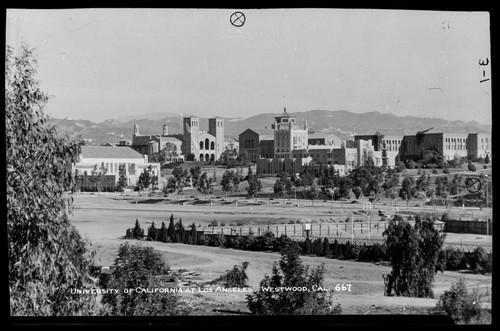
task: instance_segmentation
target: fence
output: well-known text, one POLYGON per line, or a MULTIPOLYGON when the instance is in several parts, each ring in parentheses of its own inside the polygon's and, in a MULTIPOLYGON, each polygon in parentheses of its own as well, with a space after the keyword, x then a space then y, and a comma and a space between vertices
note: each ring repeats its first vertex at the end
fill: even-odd
POLYGON ((492 235, 492 224, 491 220, 489 221, 473 221, 451 220, 445 220, 445 231, 453 233, 466 233, 488 235, 492 235))
MULTIPOLYGON (((201 229, 204 234, 212 234, 239 235, 243 236, 252 235, 260 236, 267 232, 271 232, 277 237, 283 235, 304 237, 308 235, 311 237, 350 237, 358 235, 378 234, 379 237, 388 226, 388 222, 381 222, 375 221, 373 222, 356 222, 334 223, 311 223, 309 229, 309 233, 306 232, 305 224, 270 225, 260 226, 221 227, 210 227, 201 229)), ((434 225, 440 230, 444 229, 442 223, 434 225)))

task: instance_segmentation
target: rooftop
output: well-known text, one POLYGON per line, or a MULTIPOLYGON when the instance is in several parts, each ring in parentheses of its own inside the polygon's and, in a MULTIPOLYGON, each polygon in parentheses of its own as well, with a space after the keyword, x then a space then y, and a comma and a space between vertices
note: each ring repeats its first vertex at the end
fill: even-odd
POLYGON ((104 159, 115 158, 125 158, 129 159, 132 158, 143 159, 143 155, 129 147, 103 146, 81 146, 81 153, 84 158, 100 158, 104 159))

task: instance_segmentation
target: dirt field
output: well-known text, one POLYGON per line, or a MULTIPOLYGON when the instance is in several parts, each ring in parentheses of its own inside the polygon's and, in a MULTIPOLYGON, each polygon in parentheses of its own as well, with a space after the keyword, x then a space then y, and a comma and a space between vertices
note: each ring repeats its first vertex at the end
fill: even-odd
MULTIPOLYGON (((168 222, 170 215, 174 214, 175 219, 182 218, 184 224, 208 224, 214 219, 228 223, 240 220, 254 224, 273 220, 277 222, 293 219, 325 217, 324 211, 333 207, 312 206, 292 208, 287 204, 259 206, 227 206, 204 204, 195 205, 167 204, 163 202, 151 203, 135 203, 136 197, 82 195, 75 198, 76 209, 71 219, 72 223, 90 240, 97 251, 96 264, 111 265, 119 245, 127 241, 122 238, 127 228, 132 227, 137 218, 140 222, 145 229, 152 220, 159 226, 162 221, 168 222)), ((341 304, 345 313, 359 314, 414 313, 426 313, 427 309, 435 305, 436 299, 424 299, 389 297, 383 297, 383 283, 382 274, 390 273, 390 267, 376 264, 337 260, 318 257, 301 257, 304 263, 314 267, 326 263, 325 285, 333 290, 336 284, 351 284, 351 292, 335 292, 335 300, 341 304)), ((163 253, 172 270, 179 273, 181 281, 190 281, 190 286, 195 286, 214 279, 235 265, 246 261, 250 263, 248 268, 249 284, 253 291, 257 290, 260 281, 266 273, 270 274, 273 263, 279 259, 279 253, 252 252, 212 247, 130 240, 131 243, 151 246, 163 253)), ((199 314, 213 314, 212 308, 237 310, 246 310, 245 301, 246 293, 213 293, 182 293, 184 300, 199 314)), ((491 305, 492 276, 449 271, 437 275, 433 290, 437 298, 462 276, 470 288, 477 288, 484 296, 485 307, 491 305)), ((475 243, 491 242, 491 236, 467 235, 454 235, 449 241, 459 237, 464 241, 475 243)))

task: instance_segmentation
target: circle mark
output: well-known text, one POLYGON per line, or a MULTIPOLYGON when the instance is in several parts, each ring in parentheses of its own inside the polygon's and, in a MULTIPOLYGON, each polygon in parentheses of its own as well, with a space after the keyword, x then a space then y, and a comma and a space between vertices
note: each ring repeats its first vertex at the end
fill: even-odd
POLYGON ((7 177, 7 180, 10 185, 15 188, 20 185, 21 180, 21 176, 19 172, 15 170, 11 172, 10 172, 7 177))
POLYGON ((239 27, 243 26, 246 20, 246 19, 245 15, 241 12, 237 11, 238 12, 234 12, 230 17, 230 23, 234 26, 239 27))
POLYGON ((471 193, 477 193, 481 188, 481 183, 479 179, 477 178, 468 178, 467 180, 466 178, 465 185, 466 189, 471 193))

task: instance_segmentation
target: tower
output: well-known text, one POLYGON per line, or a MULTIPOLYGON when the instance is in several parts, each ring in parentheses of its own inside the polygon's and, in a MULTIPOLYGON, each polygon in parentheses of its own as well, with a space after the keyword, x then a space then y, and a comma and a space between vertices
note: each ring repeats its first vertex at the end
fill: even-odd
POLYGON ((195 156, 194 159, 197 160, 199 159, 199 144, 198 140, 199 134, 199 118, 195 117, 183 117, 183 138, 182 151, 183 155, 187 156, 192 153, 195 156))
POLYGON ((134 124, 133 132, 133 136, 139 136, 139 128, 138 124, 134 124))
POLYGON ((168 136, 168 126, 169 125, 165 124, 163 126, 163 131, 162 135, 164 136, 168 136))
POLYGON ((214 136, 215 138, 215 160, 218 160, 224 151, 224 119, 216 117, 214 118, 210 118, 209 121, 209 128, 208 133, 214 136))

